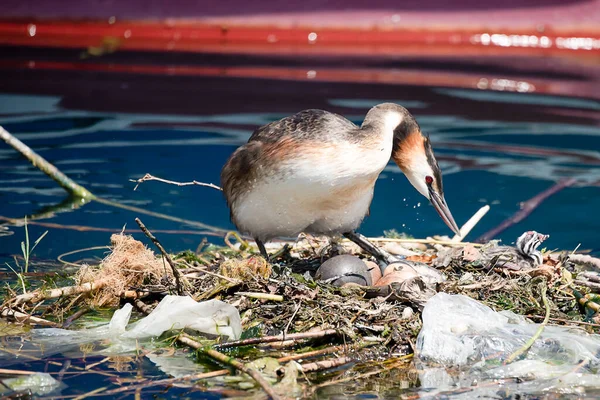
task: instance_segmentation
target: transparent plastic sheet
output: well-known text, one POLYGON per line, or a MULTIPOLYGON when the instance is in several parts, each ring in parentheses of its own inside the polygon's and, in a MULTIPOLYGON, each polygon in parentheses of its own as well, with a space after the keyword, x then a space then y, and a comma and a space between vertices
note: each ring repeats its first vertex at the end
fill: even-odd
MULTIPOLYGON (((89 343, 95 343, 93 354, 117 354, 135 350, 141 340, 154 338, 169 330, 192 329, 206 334, 227 336, 231 339, 239 339, 242 330, 239 313, 236 308, 227 303, 217 300, 212 300, 198 303, 188 296, 166 296, 149 315, 128 326, 132 308, 131 304, 126 304, 114 313, 111 321, 107 324, 83 330, 69 330, 54 328, 33 329, 27 334, 19 337, 5 338, 0 353, 0 366, 22 361, 22 357, 41 358, 60 353, 66 355, 70 353, 80 353, 80 346, 89 343)), ((85 354, 90 355, 89 351, 85 354)))
POLYGON ((417 355, 416 362, 419 372, 423 396, 442 394, 459 398, 488 397, 498 398, 516 393, 529 394, 554 392, 580 394, 588 392, 600 393, 600 335, 591 335, 580 329, 565 327, 547 326, 531 348, 518 360, 505 365, 506 360, 535 334, 540 325, 529 322, 523 317, 510 312, 498 312, 466 296, 438 293, 428 301, 423 310, 423 327, 417 339, 417 355))
POLYGON ((40 396, 52 394, 56 394, 60 390, 66 386, 55 379, 48 373, 36 373, 34 374, 11 378, 3 379, 0 388, 0 395, 8 394, 11 390, 17 392, 25 392, 35 396, 40 396))

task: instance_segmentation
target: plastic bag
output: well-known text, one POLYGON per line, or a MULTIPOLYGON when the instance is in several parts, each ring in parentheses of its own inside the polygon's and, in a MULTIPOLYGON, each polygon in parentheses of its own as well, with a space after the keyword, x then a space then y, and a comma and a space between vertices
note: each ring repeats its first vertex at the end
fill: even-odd
POLYGON ((506 360, 526 343, 536 332, 540 325, 529 322, 523 317, 510 312, 498 312, 466 296, 438 293, 428 301, 423 310, 423 327, 417 339, 417 357, 422 388, 454 392, 455 396, 469 398, 475 395, 498 396, 498 391, 514 390, 520 393, 534 393, 550 390, 578 393, 586 389, 600 389, 600 378, 597 374, 600 367, 600 335, 591 335, 582 330, 568 327, 546 326, 541 335, 520 360, 506 364, 506 360))
MULTIPOLYGON (((100 347, 96 354, 116 354, 131 351, 136 349, 138 339, 145 339, 159 336, 164 332, 175 329, 192 329, 203 333, 227 336, 231 339, 238 339, 242 331, 240 316, 236 308, 229 304, 218 300, 212 300, 199 303, 186 296, 169 296, 165 297, 149 315, 128 326, 132 310, 131 304, 126 304, 114 313, 111 321, 107 324, 92 328, 75 331, 56 328, 33 329, 29 333, 29 337, 24 341, 18 336, 14 342, 14 349, 5 352, 0 349, 0 364, 5 365, 18 361, 14 356, 14 351, 26 350, 28 354, 44 357, 59 353, 78 352, 79 346, 86 343, 101 342, 104 347, 100 347)), ((6 340, 5 347, 10 350, 12 341, 6 340)))

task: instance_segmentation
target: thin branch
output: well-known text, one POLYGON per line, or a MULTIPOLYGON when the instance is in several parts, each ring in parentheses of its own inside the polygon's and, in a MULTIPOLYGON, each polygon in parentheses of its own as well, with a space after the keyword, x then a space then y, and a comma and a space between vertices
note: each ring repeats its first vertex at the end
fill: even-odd
POLYGON ((179 295, 184 295, 184 289, 182 285, 181 280, 180 274, 175 264, 171 258, 167 253, 164 248, 158 240, 146 227, 139 218, 135 218, 136 222, 142 231, 155 245, 166 259, 172 270, 175 280, 176 284, 176 288, 179 295))
MULTIPOLYGON (((73 196, 79 198, 78 206, 85 204, 91 200, 94 200, 102 204, 152 216, 173 221, 180 222, 203 229, 208 229, 215 233, 221 233, 226 234, 225 230, 195 221, 188 220, 124 204, 114 201, 97 197, 85 188, 77 184, 54 166, 12 135, 0 125, 0 138, 2 139, 26 158, 36 167, 45 173, 54 180, 64 189, 73 196)), ((216 189, 221 190, 217 185, 211 185, 216 189)), ((202 184, 206 186, 211 184, 202 184)))
POLYGON ((220 349, 235 347, 267 343, 294 340, 299 340, 324 337, 338 334, 338 331, 334 329, 328 329, 319 331, 289 334, 288 335, 266 336, 262 337, 245 339, 241 340, 222 343, 217 345, 220 349))
MULTIPOLYGON (((157 386, 168 386, 176 383, 188 381, 194 381, 216 377, 228 375, 231 373, 230 369, 222 369, 209 372, 206 372, 174 378, 170 378, 153 381, 148 381, 141 383, 122 387, 105 392, 102 393, 103 396, 113 395, 115 394, 132 391, 138 389, 144 389, 157 386)), ((340 351, 344 350, 347 346, 340 345, 329 347, 324 349, 286 356, 276 359, 280 363, 334 353, 340 351)), ((138 307, 141 305, 137 304, 135 305, 138 307)))
POLYGON ((216 185, 211 183, 207 183, 199 182, 195 180, 190 182, 179 182, 168 180, 153 176, 153 175, 146 173, 143 177, 136 180, 130 179, 131 182, 137 183, 133 190, 137 190, 137 189, 141 183, 149 181, 156 181, 168 184, 179 186, 189 186, 194 185, 212 188, 217 190, 222 191, 222 188, 216 185))
POLYGON ((207 348, 202 344, 194 340, 186 334, 183 334, 178 337, 177 341, 191 347, 197 350, 201 353, 210 357, 217 361, 230 366, 252 377, 273 400, 279 400, 281 398, 274 390, 270 383, 256 370, 233 358, 213 349, 207 348))
POLYGON ((404 243, 429 244, 438 244, 448 246, 458 246, 462 247, 466 245, 472 245, 476 247, 480 247, 483 245, 479 243, 467 242, 456 242, 449 240, 425 239, 394 238, 376 237, 368 237, 368 240, 374 242, 381 242, 404 243))
POLYGON ((543 201, 567 187, 571 186, 577 182, 575 178, 560 180, 559 182, 523 203, 520 210, 504 221, 498 226, 480 236, 476 241, 482 243, 487 242, 495 237, 508 228, 522 221, 534 211, 543 201))

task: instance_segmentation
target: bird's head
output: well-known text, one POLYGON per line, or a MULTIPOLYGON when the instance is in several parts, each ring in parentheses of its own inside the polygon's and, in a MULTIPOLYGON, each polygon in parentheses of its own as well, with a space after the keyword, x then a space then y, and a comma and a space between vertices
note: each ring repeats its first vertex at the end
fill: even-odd
POLYGON ((416 189, 424 196, 428 198, 442 219, 454 233, 459 234, 459 229, 449 209, 444 197, 441 171, 435 158, 429 138, 422 133, 420 128, 414 117, 404 107, 391 103, 385 103, 377 106, 371 111, 383 116, 386 126, 393 127, 393 139, 392 158, 416 189))

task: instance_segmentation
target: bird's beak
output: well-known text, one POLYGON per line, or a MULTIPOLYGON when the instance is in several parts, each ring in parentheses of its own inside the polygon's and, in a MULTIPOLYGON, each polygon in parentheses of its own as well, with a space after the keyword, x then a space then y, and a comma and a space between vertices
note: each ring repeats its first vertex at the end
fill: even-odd
POLYGON ((429 188, 430 200, 432 204, 442 219, 446 224, 455 234, 460 235, 460 230, 455 221, 443 196, 439 194, 431 187, 429 188))

